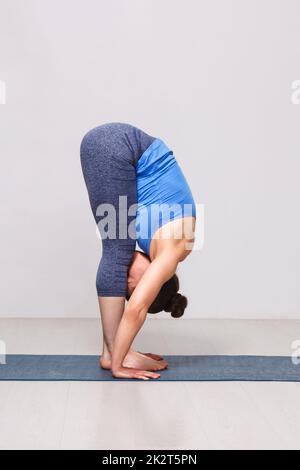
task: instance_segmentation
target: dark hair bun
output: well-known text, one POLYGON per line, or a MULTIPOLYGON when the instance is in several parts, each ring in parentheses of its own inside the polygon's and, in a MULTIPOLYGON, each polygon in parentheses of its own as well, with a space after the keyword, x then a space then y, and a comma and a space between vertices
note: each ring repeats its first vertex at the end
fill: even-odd
POLYGON ((171 316, 175 318, 179 318, 183 315, 188 303, 187 298, 184 296, 178 293, 176 293, 171 299, 167 305, 164 310, 168 312, 171 312, 171 316))

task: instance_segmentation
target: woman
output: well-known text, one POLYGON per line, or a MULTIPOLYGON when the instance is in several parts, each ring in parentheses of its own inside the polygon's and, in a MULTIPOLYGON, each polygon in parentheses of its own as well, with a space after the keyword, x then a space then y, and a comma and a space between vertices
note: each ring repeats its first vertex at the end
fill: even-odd
POLYGON ((103 351, 100 361, 101 367, 111 370, 114 377, 148 380, 161 377, 157 371, 167 368, 167 364, 160 356, 153 354, 142 354, 131 350, 132 342, 145 321, 147 312, 170 311, 173 317, 181 317, 187 304, 186 298, 178 294, 179 284, 175 273, 178 263, 184 260, 190 252, 193 244, 196 215, 196 210, 191 192, 173 153, 160 139, 152 137, 136 127, 121 123, 111 123, 97 127, 86 134, 82 141, 80 151, 82 168, 92 210, 102 238, 102 257, 98 269, 96 283, 103 330, 103 351), (144 253, 135 251, 136 240, 144 253), (125 307, 126 297, 128 301, 125 307))

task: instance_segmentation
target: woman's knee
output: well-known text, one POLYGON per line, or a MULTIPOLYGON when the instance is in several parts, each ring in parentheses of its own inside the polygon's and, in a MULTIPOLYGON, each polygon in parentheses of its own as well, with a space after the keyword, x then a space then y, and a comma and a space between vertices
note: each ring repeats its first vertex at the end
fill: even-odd
POLYGON ((99 264, 96 280, 96 287, 98 296, 126 297, 128 288, 127 284, 128 282, 128 271, 134 251, 134 246, 129 250, 103 250, 103 254, 99 264))

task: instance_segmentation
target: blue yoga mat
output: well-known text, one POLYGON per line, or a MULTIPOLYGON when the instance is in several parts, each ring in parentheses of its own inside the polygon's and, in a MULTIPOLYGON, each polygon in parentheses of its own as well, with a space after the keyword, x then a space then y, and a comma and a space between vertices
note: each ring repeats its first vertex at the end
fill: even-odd
MULTIPOLYGON (((300 365, 294 365, 290 357, 248 356, 165 356, 170 368, 161 372, 160 381, 265 381, 300 382, 300 365)), ((0 381, 104 381, 119 380, 123 381, 128 379, 114 379, 111 375, 110 371, 106 371, 99 368, 99 356, 83 355, 6 355, 6 364, 0 365, 0 381)))

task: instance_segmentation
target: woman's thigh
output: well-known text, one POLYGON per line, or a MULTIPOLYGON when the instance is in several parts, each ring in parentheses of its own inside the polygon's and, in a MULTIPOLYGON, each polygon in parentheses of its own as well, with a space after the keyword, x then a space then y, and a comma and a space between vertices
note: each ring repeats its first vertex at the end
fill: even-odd
POLYGON ((127 288, 127 272, 135 247, 135 206, 137 202, 135 165, 128 148, 123 145, 118 148, 114 142, 110 145, 106 129, 102 130, 100 126, 86 135, 81 145, 81 161, 83 173, 86 184, 92 211, 102 239, 102 257, 99 265, 96 284, 98 295, 103 296, 126 296, 127 288), (127 211, 131 206, 130 216, 127 211))

